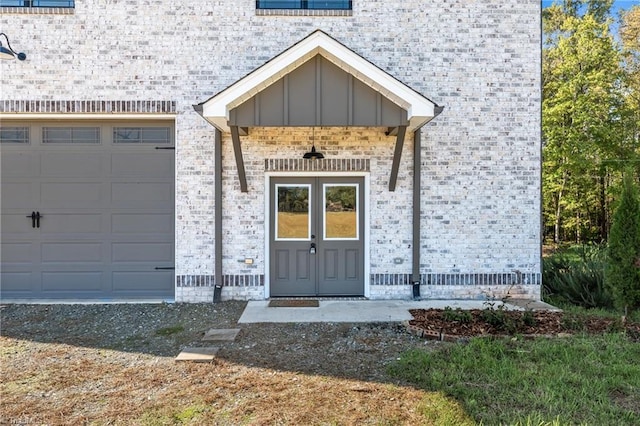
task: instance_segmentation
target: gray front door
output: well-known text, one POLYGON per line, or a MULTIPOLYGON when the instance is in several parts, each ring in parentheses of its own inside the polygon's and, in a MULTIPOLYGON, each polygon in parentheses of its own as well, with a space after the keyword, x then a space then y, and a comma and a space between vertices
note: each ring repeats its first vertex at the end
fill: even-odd
POLYGON ((270 179, 270 272, 271 296, 362 296, 364 292, 364 177, 282 177, 270 179))

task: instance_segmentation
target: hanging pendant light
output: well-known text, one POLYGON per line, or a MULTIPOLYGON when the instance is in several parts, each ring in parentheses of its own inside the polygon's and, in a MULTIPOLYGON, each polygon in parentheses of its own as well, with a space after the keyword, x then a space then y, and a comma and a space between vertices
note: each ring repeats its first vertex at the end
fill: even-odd
POLYGON ((325 157, 324 156, 321 152, 317 152, 315 147, 313 144, 312 147, 311 151, 305 153, 303 156, 304 159, 311 159, 313 160, 318 159, 322 159, 325 157))
POLYGON ((312 146, 311 151, 307 152, 303 155, 303 159, 309 159, 313 160, 318 159, 322 159, 325 157, 324 156, 321 152, 317 152, 315 146, 315 127, 311 129, 313 129, 312 138, 312 146))

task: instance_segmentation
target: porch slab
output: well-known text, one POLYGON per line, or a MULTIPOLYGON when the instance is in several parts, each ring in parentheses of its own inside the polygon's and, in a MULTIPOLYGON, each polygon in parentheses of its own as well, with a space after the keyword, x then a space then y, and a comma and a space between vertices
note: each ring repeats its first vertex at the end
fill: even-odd
POLYGON ((175 361, 207 362, 212 362, 219 349, 218 347, 185 347, 179 355, 175 359, 175 361))
MULTIPOLYGON (((412 319, 409 309, 443 309, 447 307, 466 310, 475 309, 485 309, 489 307, 488 302, 495 308, 504 304, 508 310, 522 310, 528 308, 514 304, 482 300, 439 300, 419 301, 397 300, 320 300, 318 307, 291 308, 279 309, 269 308, 269 300, 263 301, 249 301, 238 323, 298 323, 321 322, 345 322, 349 323, 368 322, 400 322, 412 319)), ((552 305, 543 304, 552 309, 552 305)))
POLYGON ((204 341, 234 341, 241 329, 209 329, 205 334, 202 339, 204 341))

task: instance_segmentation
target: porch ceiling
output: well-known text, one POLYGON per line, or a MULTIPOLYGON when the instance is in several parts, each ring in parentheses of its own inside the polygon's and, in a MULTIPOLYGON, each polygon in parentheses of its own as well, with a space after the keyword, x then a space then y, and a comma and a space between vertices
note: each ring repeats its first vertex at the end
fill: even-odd
MULTIPOLYGON (((230 132, 232 126, 261 125, 259 120, 253 118, 244 124, 238 122, 237 111, 248 110, 247 103, 258 105, 256 99, 261 93, 265 94, 281 93, 269 87, 281 83, 286 76, 302 74, 293 72, 319 55, 348 74, 356 83, 345 83, 354 88, 357 97, 357 84, 362 84, 379 94, 379 105, 393 104, 391 109, 395 108, 402 112, 400 121, 396 113, 390 123, 380 112, 376 120, 366 119, 364 123, 386 127, 406 126, 407 131, 413 131, 421 127, 441 112, 442 108, 379 68, 320 30, 315 31, 249 74, 204 102, 194 105, 195 110, 214 126, 224 132, 230 132)), ((320 110, 333 111, 331 100, 324 104, 319 100, 330 85, 323 85, 319 76, 316 90, 320 92, 318 98, 311 101, 319 107, 310 109, 313 119, 295 120, 289 124, 286 112, 282 121, 271 122, 267 125, 312 125, 324 126, 334 124, 324 122, 320 110)), ((347 109, 344 103, 349 103, 351 111, 355 111, 353 96, 344 98, 340 105, 332 105, 339 109, 347 109)), ((349 114, 349 118, 345 118, 345 122, 337 122, 333 125, 363 125, 357 120, 352 120, 357 114, 349 114)), ((259 110, 256 106, 255 110, 259 118, 259 110)), ((328 99, 337 97, 323 96, 328 99)), ((287 104, 286 97, 283 102, 287 104)))

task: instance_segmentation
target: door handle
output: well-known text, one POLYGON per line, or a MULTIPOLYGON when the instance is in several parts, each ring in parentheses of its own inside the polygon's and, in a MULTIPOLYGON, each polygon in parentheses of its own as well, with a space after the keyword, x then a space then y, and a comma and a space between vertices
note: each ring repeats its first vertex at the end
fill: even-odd
POLYGON ((25 217, 30 218, 31 218, 32 224, 32 228, 36 228, 36 212, 34 211, 32 211, 31 215, 28 215, 25 217))
POLYGON ((25 217, 30 218, 31 218, 32 224, 32 228, 40 228, 40 219, 44 216, 39 213, 39 212, 32 211, 31 215, 28 215, 25 217))

